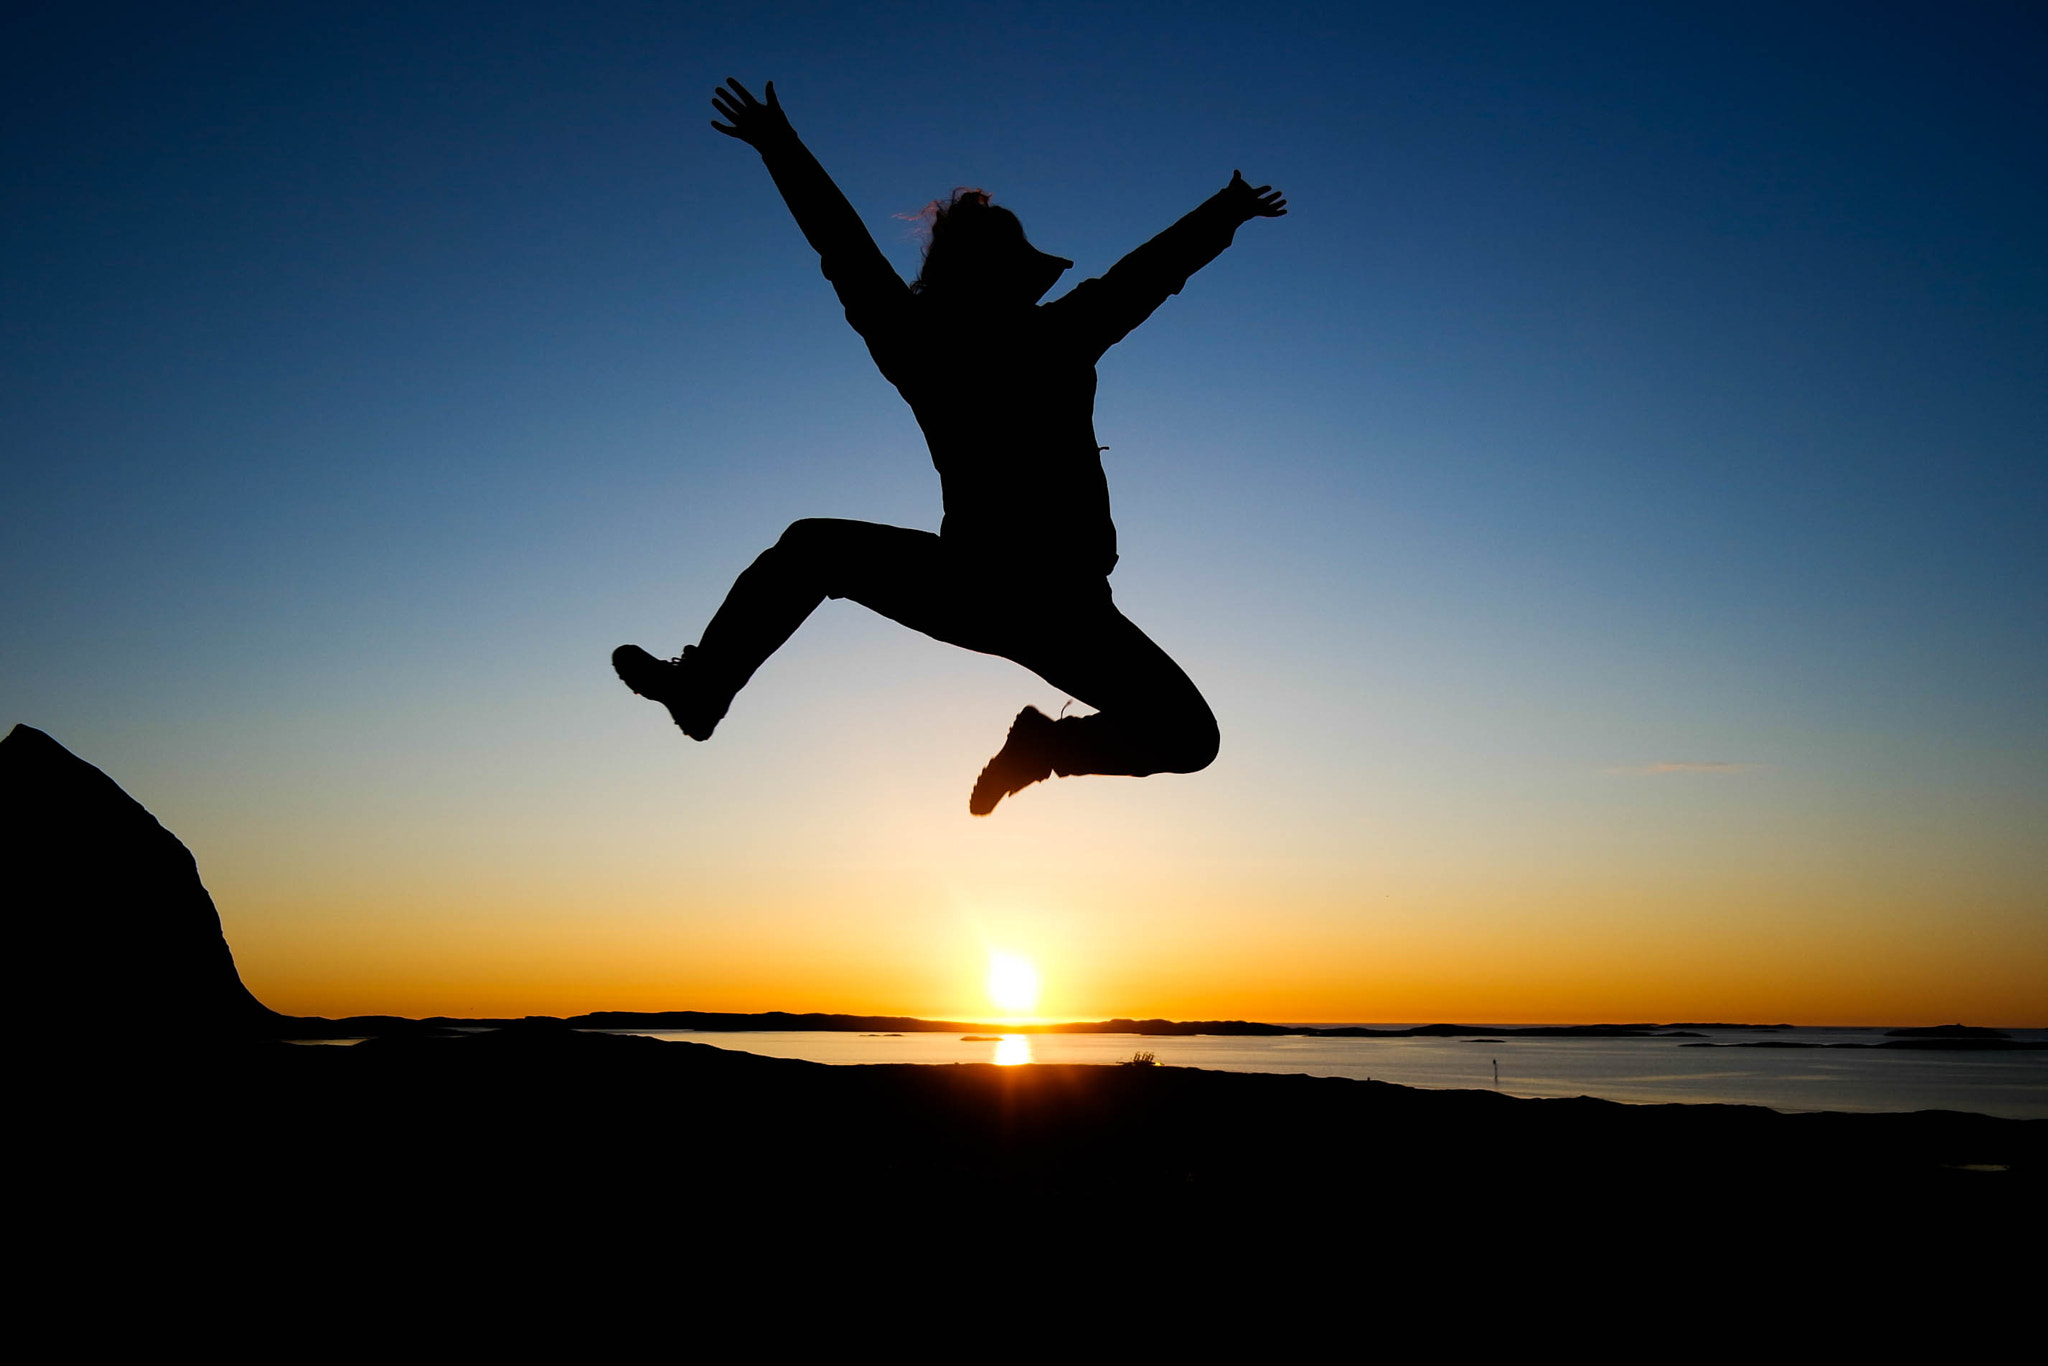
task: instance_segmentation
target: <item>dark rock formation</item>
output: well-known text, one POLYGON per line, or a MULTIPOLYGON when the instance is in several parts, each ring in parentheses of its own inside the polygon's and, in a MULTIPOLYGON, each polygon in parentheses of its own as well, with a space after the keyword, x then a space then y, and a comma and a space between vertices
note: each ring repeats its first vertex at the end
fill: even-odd
POLYGON ((5 830, 4 864, 15 904, 14 929, 30 946, 16 960, 34 1020, 81 1034, 109 1034, 133 1025, 167 1036, 231 1037, 276 1034, 282 1018, 255 999, 240 979, 216 910, 187 848, 112 780, 42 732, 19 724, 0 743, 0 828, 5 830))
POLYGON ((1788 1030, 1795 1027, 1787 1023, 1769 1024, 1750 1024, 1719 1022, 1674 1022, 1660 1027, 1669 1030, 1759 1031, 1788 1030))
POLYGON ((1073 1032, 1125 1033, 1162 1036, 1184 1036, 1199 1035, 1252 1037, 1295 1035, 1314 1035, 1322 1032, 1315 1029, 1237 1020, 1221 1021, 1171 1021, 1160 1019, 1133 1020, 1126 1018, 1118 1018, 1087 1025, 1063 1027, 1073 1032))
POLYGON ((1958 1023, 1946 1025, 1898 1028, 1885 1031, 1885 1037, 1908 1039, 1920 1038, 1935 1039, 1961 1039, 1965 1038, 2003 1040, 2011 1037, 2006 1031, 1980 1026, 1971 1026, 1958 1023))

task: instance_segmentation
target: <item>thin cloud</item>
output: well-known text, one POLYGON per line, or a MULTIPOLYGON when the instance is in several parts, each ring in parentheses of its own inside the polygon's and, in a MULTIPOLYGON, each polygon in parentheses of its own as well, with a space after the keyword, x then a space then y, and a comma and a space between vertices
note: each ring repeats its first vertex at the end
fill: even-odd
POLYGON ((1642 776, 1675 773, 1735 773, 1753 771, 1765 766, 1746 762, 1692 761, 1663 761, 1644 765, 1608 767, 1600 771, 1606 775, 1642 776))

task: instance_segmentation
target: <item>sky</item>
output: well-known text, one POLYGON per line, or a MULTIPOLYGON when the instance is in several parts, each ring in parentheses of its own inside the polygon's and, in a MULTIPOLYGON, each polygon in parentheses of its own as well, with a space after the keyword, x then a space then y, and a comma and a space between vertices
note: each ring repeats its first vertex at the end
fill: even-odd
POLYGON ((33 724, 112 775, 192 848, 250 987, 290 1014, 562 1014, 594 1009, 827 1010, 988 1019, 991 953, 1035 966, 1043 1018, 2048 1024, 2048 176, 2048 15, 2033 4, 456 4, 23 6, 1 39, 0 724, 33 724), (899 270, 917 268, 908 214, 957 186, 986 187, 1043 247, 1094 276, 1242 171, 1289 198, 1101 362, 1097 420, 1120 534, 1117 603, 1185 666, 1220 716, 1222 755, 1202 774, 1043 783, 975 821, 965 795, 1019 707, 1068 700, 1016 665, 942 646, 843 602, 821 608, 700 746, 611 675, 615 644, 671 654, 694 639, 734 576, 794 518, 837 515, 936 530, 939 487, 909 410, 874 371, 752 151, 710 130, 709 92, 724 77, 767 81, 899 270))

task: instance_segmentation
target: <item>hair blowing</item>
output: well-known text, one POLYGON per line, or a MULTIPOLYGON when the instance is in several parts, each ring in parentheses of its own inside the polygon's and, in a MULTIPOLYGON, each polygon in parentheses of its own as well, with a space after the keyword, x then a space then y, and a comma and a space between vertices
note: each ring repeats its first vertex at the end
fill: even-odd
POLYGON ((958 188, 947 200, 934 200, 912 218, 925 226, 926 241, 921 268, 911 287, 915 293, 944 288, 968 275, 985 248, 999 244, 1017 247, 1026 245, 1021 223, 1011 211, 994 206, 989 195, 979 188, 958 188))

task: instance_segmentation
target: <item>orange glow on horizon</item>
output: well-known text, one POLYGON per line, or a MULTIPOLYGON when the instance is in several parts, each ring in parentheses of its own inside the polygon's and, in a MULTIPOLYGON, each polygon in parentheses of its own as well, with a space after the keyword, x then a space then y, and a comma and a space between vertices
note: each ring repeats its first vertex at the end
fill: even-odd
POLYGON ((1001 1024, 1134 1018, 1322 1023, 1560 1023, 1722 1021, 1827 1025, 2048 1027, 2048 923, 2026 885, 1983 884, 1965 900, 1951 879, 1866 877, 1861 864, 1812 870, 1699 864, 1688 878, 1593 855, 1497 869, 1433 847, 1384 856, 1234 862, 1185 843, 1170 820, 1100 840, 1049 806, 1041 814, 1066 843, 1056 863, 1042 857, 1048 835, 1022 803, 1008 827, 940 827, 921 819, 836 849, 833 860, 785 867, 766 855, 713 877, 684 861, 428 862, 302 864, 193 840, 243 979, 266 1005, 291 1015, 511 1016, 619 1011, 823 1012, 1001 1024), (1026 1008, 991 989, 997 952, 1031 968, 1037 990, 1026 1008))

